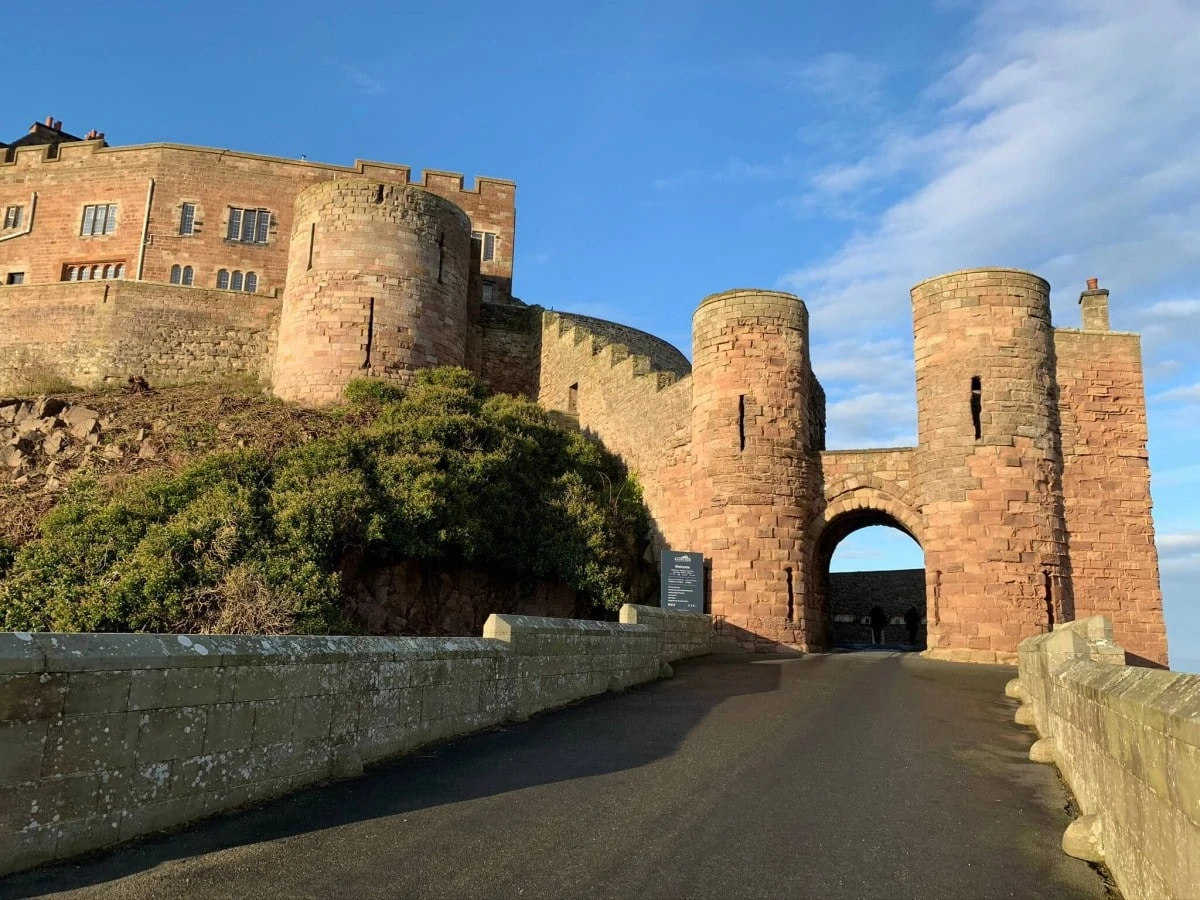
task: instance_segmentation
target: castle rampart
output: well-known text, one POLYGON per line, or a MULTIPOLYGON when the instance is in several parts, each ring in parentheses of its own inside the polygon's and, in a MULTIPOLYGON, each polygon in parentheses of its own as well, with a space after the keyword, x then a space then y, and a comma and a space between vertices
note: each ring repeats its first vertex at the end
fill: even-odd
POLYGON ((929 653, 951 659, 1011 662, 1021 639, 1079 615, 1105 613, 1132 654, 1165 665, 1166 647, 1151 511, 1144 392, 1138 337, 1109 331, 1108 294, 1093 280, 1080 298, 1083 330, 1053 330, 1046 281, 1012 268, 967 270, 930 279, 912 288, 919 446, 880 450, 826 450, 824 393, 810 366, 807 311, 800 298, 772 291, 735 290, 706 297, 693 316, 693 363, 668 343, 624 325, 524 304, 511 297, 515 217, 514 184, 429 170, 418 183, 408 167, 365 161, 348 168, 167 143, 110 149, 100 139, 79 141, 50 128, 53 145, 9 147, 0 169, 0 206, 20 205, 21 219, 0 232, 0 392, 46 375, 84 385, 141 374, 153 380, 196 380, 243 372, 262 376, 280 396, 307 403, 332 402, 349 379, 367 374, 403 381, 418 367, 465 364, 492 389, 531 396, 619 454, 638 478, 652 516, 654 547, 699 551, 709 560, 708 599, 719 629, 748 649, 821 649, 830 643, 829 563, 840 540, 861 527, 883 523, 909 533, 924 549, 929 653))

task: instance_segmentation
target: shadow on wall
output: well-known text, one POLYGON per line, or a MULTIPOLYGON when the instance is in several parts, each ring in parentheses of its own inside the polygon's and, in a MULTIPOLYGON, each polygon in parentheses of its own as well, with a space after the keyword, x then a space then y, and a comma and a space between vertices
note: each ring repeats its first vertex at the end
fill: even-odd
POLYGON ((88 862, 60 864, 7 877, 3 895, 26 897, 102 884, 155 867, 172 859, 194 857, 231 848, 540 786, 638 768, 672 755, 687 736, 716 706, 733 697, 779 690, 781 676, 778 665, 744 665, 744 655, 707 657, 707 668, 717 662, 722 672, 698 673, 688 660, 676 664, 676 680, 702 679, 705 690, 674 690, 668 703, 660 696, 671 686, 655 681, 619 696, 605 695, 535 717, 529 721, 430 746, 367 770, 363 777, 316 787, 248 810, 226 814, 170 836, 156 837, 94 856, 88 862))

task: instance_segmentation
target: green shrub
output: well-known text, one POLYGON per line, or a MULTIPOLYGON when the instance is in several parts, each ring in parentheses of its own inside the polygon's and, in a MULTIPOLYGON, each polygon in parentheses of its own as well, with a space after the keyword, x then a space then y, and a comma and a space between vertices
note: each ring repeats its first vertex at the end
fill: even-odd
POLYGON ((368 406, 372 405, 377 406, 398 401, 403 397, 404 392, 401 386, 393 382, 377 378, 362 378, 351 380, 343 390, 343 395, 347 401, 355 405, 368 406))
POLYGON ((490 397, 465 369, 420 372, 407 392, 375 379, 353 382, 346 394, 354 402, 378 407, 370 423, 271 457, 252 451, 212 455, 177 475, 144 478, 110 496, 90 483, 78 483, 41 524, 41 537, 13 554, 0 547, 0 629, 19 630, 271 631, 324 633, 353 630, 342 613, 343 578, 364 569, 409 559, 493 569, 528 583, 557 579, 575 588, 598 609, 614 610, 625 600, 632 569, 638 565, 649 521, 638 486, 613 456, 578 433, 562 431, 534 402, 502 395, 490 397))

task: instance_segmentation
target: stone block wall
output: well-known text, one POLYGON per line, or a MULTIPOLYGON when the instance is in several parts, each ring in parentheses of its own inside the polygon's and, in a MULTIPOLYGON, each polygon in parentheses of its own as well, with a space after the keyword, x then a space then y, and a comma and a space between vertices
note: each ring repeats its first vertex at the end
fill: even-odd
POLYGON ((712 631, 708 617, 640 608, 622 611, 625 624, 493 615, 485 625, 483 638, 398 638, 0 633, 0 874, 99 848, 331 778, 358 774, 363 765, 416 747, 656 678, 665 659, 709 653, 712 631))
POLYGON ((909 635, 903 617, 910 607, 915 607, 921 618, 916 644, 924 644, 926 632, 926 596, 925 573, 923 569, 877 571, 831 573, 829 577, 829 610, 832 621, 833 643, 837 645, 873 643, 871 626, 862 624, 874 606, 879 605, 889 619, 884 631, 884 644, 910 644, 909 635))
POLYGON ((1055 763, 1076 797, 1081 814, 1064 835, 1064 849, 1071 854, 1107 865, 1124 897, 1189 898, 1200 896, 1200 709, 1200 676, 1124 665, 1125 650, 1113 641, 1113 624, 1104 617, 1095 616, 1060 626, 1051 633, 1027 639, 1020 646, 1020 679, 1009 690, 1024 701, 1016 721, 1034 726, 1041 737, 1031 751, 1031 759, 1055 763))
POLYGON ((0 289, 0 391, 11 391, 40 378, 58 378, 84 387, 112 380, 123 383, 129 375, 140 374, 152 383, 200 381, 240 374, 267 377, 274 351, 280 302, 273 298, 188 287, 113 281, 12 286, 0 289))
POLYGON ((0 241, 0 285, 9 272, 23 271, 27 285, 60 281, 65 264, 124 261, 127 280, 135 279, 144 228, 146 239, 142 279, 166 284, 172 265, 193 266, 195 287, 215 288, 218 269, 257 273, 259 294, 275 296, 284 288, 297 194, 314 184, 353 175, 393 185, 415 184, 448 199, 471 216, 473 228, 498 234, 496 258, 481 267, 506 297, 511 285, 515 210, 515 185, 510 181, 478 177, 473 188, 464 188, 463 176, 429 170, 417 181, 408 166, 358 161, 352 166, 339 166, 218 149, 164 144, 104 148, 100 140, 60 144, 56 158, 50 158, 44 145, 17 149, 12 162, 0 162, 0 206, 24 205, 30 233, 0 241), (227 240, 230 207, 268 210, 271 218, 266 244, 227 240), (115 232, 100 236, 80 236, 84 205, 116 203, 119 211, 115 232), (180 234, 183 203, 195 206, 195 224, 192 234, 180 234))
POLYGON ((1151 664, 1167 664, 1167 646, 1153 525, 1146 412, 1139 336, 1133 334, 1060 330, 1055 331, 1059 401, 1064 457, 1063 489, 1065 518, 1070 538, 1070 560, 1076 618, 1100 614, 1112 621, 1117 640, 1132 654, 1151 664))

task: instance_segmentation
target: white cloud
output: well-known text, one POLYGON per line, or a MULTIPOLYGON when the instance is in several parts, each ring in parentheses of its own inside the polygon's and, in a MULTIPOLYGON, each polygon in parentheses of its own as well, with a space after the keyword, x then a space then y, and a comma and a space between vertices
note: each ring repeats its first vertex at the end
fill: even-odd
POLYGON ((916 445, 916 412, 914 397, 908 393, 874 391, 827 403, 827 444, 830 449, 843 449, 916 445))
POLYGON ((1200 402, 1200 383, 1178 386, 1167 390, 1157 395, 1154 399, 1162 401, 1169 401, 1200 402))
POLYGON ((1160 565, 1163 571, 1175 574, 1184 573, 1200 576, 1200 531, 1184 531, 1157 535, 1156 542, 1160 556, 1160 565))
POLYGON ((876 62, 866 60, 844 52, 831 52, 818 57, 796 70, 793 75, 797 87, 841 105, 875 106, 885 74, 884 68, 876 62))
POLYGON ((352 69, 347 72, 350 82, 364 93, 371 96, 377 96, 386 93, 388 89, 383 83, 361 70, 356 69, 352 69))
MULTIPOLYGON (((921 99, 938 105, 919 125, 894 123, 882 131, 878 146, 855 161, 817 173, 809 187, 817 198, 887 183, 901 195, 830 257, 786 275, 782 281, 810 297, 815 329, 857 329, 870 318, 895 328, 908 314, 908 287, 938 272, 985 264, 1033 268, 1067 290, 1059 292, 1063 324, 1073 324, 1075 292, 1087 276, 1098 275, 1113 292, 1115 328, 1147 286, 1200 272, 1200 65, 1200 5, 1182 0, 1119 2, 994 0, 978 18, 958 61, 921 99)), ((1193 312, 1187 305, 1161 307, 1159 313, 1193 312)))

